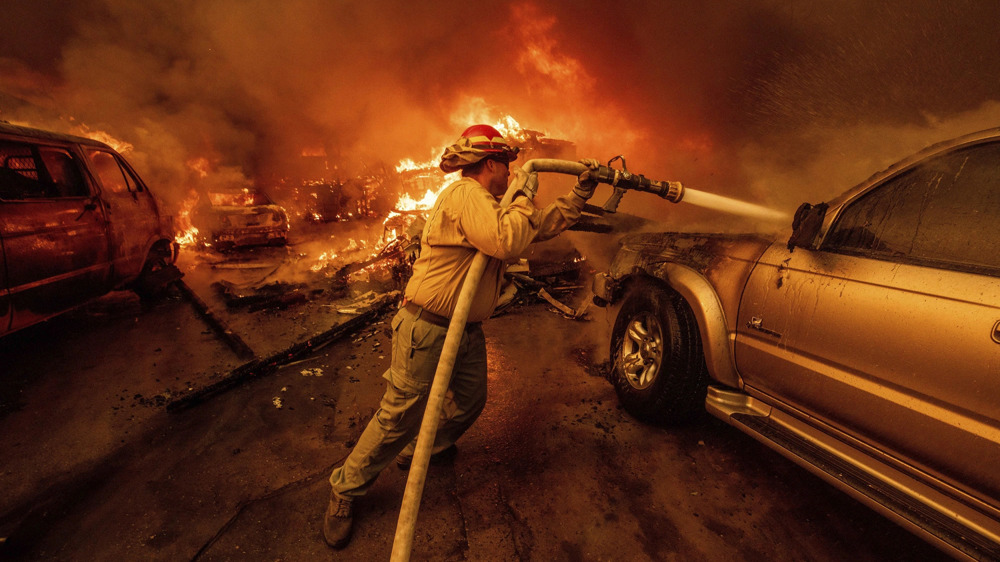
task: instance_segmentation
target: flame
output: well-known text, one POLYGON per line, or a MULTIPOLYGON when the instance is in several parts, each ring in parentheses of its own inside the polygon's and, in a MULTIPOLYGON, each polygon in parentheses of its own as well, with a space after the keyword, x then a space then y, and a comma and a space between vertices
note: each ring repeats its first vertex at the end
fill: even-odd
MULTIPOLYGON (((405 243, 400 234, 409 228, 417 213, 431 209, 442 191, 461 176, 460 172, 446 174, 439 168, 440 156, 451 142, 447 142, 432 150, 426 159, 402 158, 394 168, 400 176, 404 191, 396 200, 393 211, 389 212, 382 223, 382 234, 367 240, 350 238, 345 246, 339 248, 331 247, 321 253, 309 267, 313 273, 327 272, 334 262, 349 263, 358 263, 378 257, 384 252, 396 252, 405 243)), ((480 100, 474 99, 452 115, 452 121, 464 123, 463 127, 473 123, 491 124, 511 143, 527 142, 539 135, 547 136, 547 132, 527 131, 511 114, 500 114, 480 100)), ((355 272, 359 274, 392 267, 391 262, 377 261, 355 272)), ((365 197, 369 197, 376 191, 387 187, 382 183, 375 184, 364 178, 356 178, 365 184, 365 197)), ((359 216, 371 216, 364 208, 358 207, 359 216)), ((303 196, 317 199, 318 195, 313 192, 305 192, 303 196)), ((344 213, 337 217, 343 220, 353 213, 344 213)), ((313 215, 317 220, 323 217, 313 215)))
POLYGON ((211 163, 207 158, 203 157, 189 159, 186 163, 187 167, 196 173, 201 178, 207 177, 211 168, 211 163))
POLYGON ((313 272, 320 272, 330 264, 334 260, 339 256, 334 251, 326 251, 321 254, 313 265, 309 269, 313 272))
POLYGON ((127 142, 119 140, 108 133, 100 130, 92 130, 86 125, 82 123, 71 128, 70 133, 75 135, 84 137, 101 142, 110 146, 116 151, 122 154, 128 153, 133 149, 133 145, 127 142))
POLYGON ((504 115, 493 125, 504 137, 508 142, 515 141, 523 141, 527 139, 527 137, 522 126, 510 115, 504 115))
MULTIPOLYGON (((405 211, 424 210, 432 208, 440 192, 440 188, 438 191, 427 190, 423 196, 419 199, 415 199, 408 194, 404 194, 397 200, 395 208, 399 211, 405 211)), ((453 180, 448 180, 441 187, 442 189, 453 180)))
POLYGON ((194 244, 198 241, 199 229, 193 226, 191 222, 191 212, 197 203, 199 199, 198 193, 194 190, 189 190, 189 196, 180 204, 180 208, 175 217, 175 240, 182 246, 189 246, 194 244))
POLYGON ((301 155, 303 157, 327 157, 327 153, 325 148, 320 146, 321 147, 307 147, 302 150, 301 155))
MULTIPOLYGON (((199 239, 199 229, 192 225, 191 213, 201 198, 195 189, 189 189, 187 197, 180 203, 175 218, 175 240, 182 246, 188 246, 196 244, 199 239)), ((185 163, 186 167, 195 173, 200 180, 207 177, 211 168, 211 162, 206 158, 202 157, 190 158, 185 163)))
MULTIPOLYGON (((408 192, 401 195, 394 206, 397 211, 407 211, 428 210, 432 208, 438 196, 443 189, 461 177, 460 172, 445 174, 439 169, 440 156, 451 143, 448 143, 433 151, 431 158, 419 163, 411 158, 401 159, 395 168, 398 173, 408 175, 403 183, 420 184, 433 183, 418 199, 408 192)), ((481 104, 476 107, 468 107, 453 114, 451 120, 455 122, 461 119, 466 123, 491 123, 510 142, 524 141, 528 136, 518 121, 509 114, 502 115, 494 121, 488 115, 491 111, 481 104), (456 115, 465 115, 457 120, 456 115)))

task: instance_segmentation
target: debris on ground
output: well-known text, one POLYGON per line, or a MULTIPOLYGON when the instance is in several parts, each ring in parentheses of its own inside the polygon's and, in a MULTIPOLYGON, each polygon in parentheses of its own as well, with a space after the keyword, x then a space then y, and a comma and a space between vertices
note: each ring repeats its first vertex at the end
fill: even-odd
POLYGON ((276 270, 282 263, 250 262, 226 261, 211 263, 212 269, 228 270, 259 269, 269 269, 276 270))
POLYGON ((394 300, 387 298, 377 302, 368 310, 333 327, 326 331, 264 358, 254 359, 236 368, 214 383, 166 403, 166 410, 173 412, 182 411, 248 381, 275 372, 277 368, 299 360, 313 353, 332 342, 353 334, 375 323, 390 307, 394 300))
POLYGON ((309 289, 307 285, 300 283, 288 283, 280 281, 250 286, 241 286, 226 280, 216 281, 212 286, 218 291, 225 301, 227 309, 246 307, 248 311, 256 311, 268 309, 282 309, 297 304, 301 304, 323 293, 323 289, 309 289))
POLYGON ((363 271, 369 271, 369 279, 371 276, 370 266, 387 262, 386 274, 382 280, 386 282, 393 282, 398 286, 404 286, 412 272, 412 265, 419 247, 419 242, 404 236, 399 236, 388 243, 372 257, 365 260, 348 264, 341 267, 334 276, 334 284, 349 284, 351 276, 363 271))
POLYGON ((543 288, 539 290, 538 295, 566 316, 571 319, 579 320, 584 318, 592 302, 593 293, 586 294, 582 302, 576 308, 572 308, 564 304, 553 297, 543 288))
POLYGON ((547 302, 569 319, 579 320, 588 318, 586 314, 594 295, 588 291, 580 297, 573 297, 582 289, 588 288, 590 284, 589 277, 592 273, 585 258, 574 252, 558 261, 534 262, 522 260, 518 263, 508 266, 505 275, 507 283, 502 287, 494 317, 503 314, 514 305, 519 303, 524 304, 540 299, 547 302), (578 305, 572 306, 566 304, 567 299, 580 301, 578 305), (554 294, 563 295, 557 299, 554 294))
POLYGON ((391 300, 394 301, 398 299, 401 294, 397 289, 386 293, 377 293, 374 291, 369 291, 363 294, 347 305, 337 308, 337 312, 341 314, 359 314, 367 310, 372 307, 391 300))
POLYGON ((494 312, 494 316, 504 312, 506 308, 514 302, 518 292, 518 287, 516 283, 512 281, 508 281, 501 290, 501 293, 498 299, 498 303, 494 312))

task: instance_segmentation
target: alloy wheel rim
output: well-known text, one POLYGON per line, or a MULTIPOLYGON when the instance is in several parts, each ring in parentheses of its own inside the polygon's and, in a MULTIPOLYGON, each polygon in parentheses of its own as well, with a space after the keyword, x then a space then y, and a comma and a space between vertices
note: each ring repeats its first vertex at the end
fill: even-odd
POLYGON ((661 323, 655 315, 647 312, 642 312, 632 317, 629 321, 626 328, 619 353, 619 363, 621 370, 629 384, 634 388, 640 390, 647 388, 653 383, 658 373, 663 360, 663 333, 661 323))

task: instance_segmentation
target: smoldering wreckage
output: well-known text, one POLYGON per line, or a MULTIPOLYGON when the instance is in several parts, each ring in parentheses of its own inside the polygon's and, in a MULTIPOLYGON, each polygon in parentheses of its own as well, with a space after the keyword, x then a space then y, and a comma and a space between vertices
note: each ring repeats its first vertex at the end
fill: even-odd
MULTIPOLYGON (((161 284, 187 299, 220 340, 246 362, 230 372, 220 373, 213 384, 190 391, 168 391, 154 398, 157 404, 165 404, 168 411, 180 411, 234 386, 304 358, 330 344, 358 333, 382 319, 398 305, 419 251, 425 216, 437 193, 453 179, 431 166, 410 164, 396 171, 405 191, 428 191, 423 201, 416 203, 406 194, 390 209, 381 192, 388 181, 384 175, 354 178, 342 182, 308 181, 301 186, 308 204, 302 206, 299 219, 309 225, 292 245, 287 242, 290 213, 262 192, 247 189, 227 195, 222 213, 210 205, 194 211, 197 201, 181 213, 188 227, 177 236, 186 242, 182 251, 193 253, 219 277, 210 285, 214 295, 201 295, 186 282, 177 266, 166 267, 159 277, 161 284), (337 315, 329 327, 277 351, 263 354, 252 348, 224 317, 234 315, 265 315, 309 304, 337 315), (322 242, 323 224, 356 222, 376 226, 367 230, 370 240, 349 238, 340 253, 323 252, 317 260, 295 250, 305 236, 316 236, 322 242), (228 280, 226 272, 265 272, 252 282, 228 280), (222 315, 208 301, 223 302, 227 315, 222 315)), ((494 316, 514 313, 521 305, 544 301, 550 311, 570 321, 588 321, 594 295, 590 286, 595 270, 571 243, 549 248, 536 258, 510 262, 494 316)), ((659 182, 628 171, 620 155, 601 167, 600 181, 613 187, 604 205, 586 204, 581 220, 569 230, 607 235, 609 245, 621 234, 654 226, 655 222, 616 209, 627 189, 644 191, 676 203, 682 199, 684 189, 679 182, 659 182)), ((572 142, 547 138, 536 131, 518 131, 527 154, 565 156, 575 151, 572 142)), ((579 165, 566 160, 536 159, 540 171, 577 174, 579 165)), ((217 194, 209 194, 213 203, 220 199, 217 194)))

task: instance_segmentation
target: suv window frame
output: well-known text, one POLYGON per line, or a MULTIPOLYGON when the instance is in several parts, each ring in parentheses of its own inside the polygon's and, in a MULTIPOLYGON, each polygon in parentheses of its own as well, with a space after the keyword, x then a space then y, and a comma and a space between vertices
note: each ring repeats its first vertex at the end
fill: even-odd
MULTIPOLYGON (((882 251, 857 245, 842 244, 836 239, 839 231, 850 212, 869 202, 884 190, 896 187, 922 172, 926 173, 934 164, 958 156, 964 152, 972 152, 987 148, 1000 152, 1000 141, 991 140, 983 142, 959 146, 947 151, 921 160, 889 177, 885 178, 843 204, 838 210, 819 247, 819 251, 866 258, 889 262, 1000 277, 1000 261, 996 264, 984 264, 964 262, 909 254, 913 247, 903 252, 894 252, 882 251)), ((912 225, 914 239, 918 238, 919 222, 912 225)), ((923 195, 929 191, 926 186, 921 185, 918 194, 923 195)), ((1000 184, 1000 173, 997 173, 997 183, 1000 184)))

